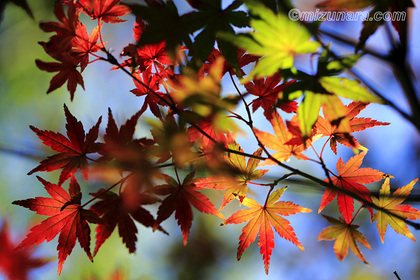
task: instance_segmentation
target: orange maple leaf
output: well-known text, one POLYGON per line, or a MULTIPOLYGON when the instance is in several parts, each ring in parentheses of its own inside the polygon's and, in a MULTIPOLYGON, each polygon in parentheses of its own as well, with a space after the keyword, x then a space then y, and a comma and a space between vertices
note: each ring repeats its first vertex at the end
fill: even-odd
POLYGON ((371 249, 369 244, 366 239, 361 232, 356 229, 360 226, 348 223, 341 218, 338 220, 328 216, 323 215, 332 225, 322 230, 322 231, 318 236, 317 240, 336 240, 333 247, 334 248, 334 252, 339 260, 341 261, 347 256, 349 247, 358 258, 362 260, 365 264, 369 265, 368 263, 362 254, 356 242, 356 241, 371 249))
POLYGON ((245 197, 242 204, 250 208, 237 211, 224 221, 222 225, 243 223, 249 221, 247 225, 242 229, 242 233, 239 239, 239 245, 237 253, 237 259, 240 260, 243 252, 255 240, 258 233, 259 239, 258 245, 264 261, 266 274, 268 274, 269 264, 272 251, 275 245, 274 240, 274 233, 272 227, 276 230, 280 237, 290 241, 303 251, 304 249, 300 242, 299 242, 289 221, 281 217, 303 212, 311 212, 312 210, 302 207, 291 202, 278 201, 287 187, 284 187, 270 194, 267 199, 264 205, 262 205, 250 198, 245 197))
MULTIPOLYGON (((273 114, 273 117, 270 121, 273 127, 275 134, 275 136, 267 132, 258 130, 259 129, 254 128, 254 132, 261 142, 268 148, 276 151, 278 151, 271 156, 280 161, 287 161, 292 155, 299 159, 308 159, 302 152, 308 148, 308 145, 305 146, 300 140, 299 143, 287 143, 295 137, 287 128, 281 116, 277 112, 273 114)), ((272 159, 267 159, 260 165, 277 165, 272 159)))
MULTIPOLYGON (((350 158, 345 165, 341 158, 338 160, 337 165, 338 176, 330 178, 332 182, 338 189, 327 188, 324 193, 318 213, 321 212, 337 195, 337 203, 339 207, 339 210, 343 215, 344 220, 348 223, 352 220, 354 209, 354 199, 350 196, 340 191, 341 190, 352 193, 365 200, 365 201, 372 202, 370 197, 371 193, 363 184, 373 183, 382 179, 384 174, 383 172, 369 168, 359 168, 367 151, 350 158)), ((328 182, 330 180, 326 179, 324 181, 328 182)))
POLYGON ((400 205, 407 197, 410 193, 418 179, 414 180, 407 185, 397 189, 391 196, 390 189, 389 178, 386 179, 380 190, 379 198, 372 196, 372 202, 379 207, 388 211, 389 213, 379 210, 374 215, 372 218, 372 222, 377 221, 377 228, 381 238, 382 243, 384 243, 384 238, 388 224, 397 232, 409 238, 414 241, 416 240, 408 228, 406 223, 402 220, 389 214, 392 213, 402 218, 411 220, 420 219, 420 210, 413 208, 409 205, 400 205))
POLYGON ((375 121, 370 118, 355 118, 369 103, 355 101, 345 107, 348 109, 348 112, 338 125, 331 123, 335 123, 327 118, 319 117, 316 123, 317 134, 329 137, 331 150, 337 155, 337 143, 350 147, 361 149, 365 149, 350 133, 361 131, 371 127, 378 126, 383 126, 388 125, 391 123, 375 121))

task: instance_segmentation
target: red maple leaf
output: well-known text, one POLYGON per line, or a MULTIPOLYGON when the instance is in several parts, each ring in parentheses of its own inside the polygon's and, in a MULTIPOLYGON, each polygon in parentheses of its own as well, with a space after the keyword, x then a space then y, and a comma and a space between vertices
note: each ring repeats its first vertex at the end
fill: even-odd
POLYGON ((100 145, 95 142, 98 136, 99 125, 101 121, 101 116, 95 126, 94 125, 86 135, 84 129, 83 124, 79 121, 71 114, 66 105, 64 105, 64 108, 67 121, 66 127, 68 139, 60 133, 56 133, 52 131, 43 130, 30 126, 31 128, 43 142, 43 143, 59 153, 51 156, 44 160, 35 168, 31 170, 28 174, 29 175, 39 171, 51 171, 63 168, 59 180, 59 185, 60 185, 80 169, 86 181, 88 177, 88 167, 86 154, 95 153, 100 150, 100 145))
POLYGON ((83 71, 89 62, 89 55, 98 51, 103 48, 106 43, 97 43, 99 36, 100 30, 103 24, 102 23, 93 29, 90 35, 88 35, 85 25, 80 24, 76 31, 77 37, 73 37, 72 48, 72 53, 77 57, 80 62, 81 71, 83 71))
MULTIPOLYGON (((273 114, 277 100, 278 100, 279 94, 282 91, 289 85, 295 82, 294 80, 280 84, 282 78, 280 73, 276 73, 270 77, 265 78, 255 79, 251 82, 249 82, 244 85, 248 92, 249 93, 259 97, 252 101, 252 108, 254 113, 261 106, 264 110, 264 114, 267 119, 270 120, 273 118, 273 114)), ((297 102, 291 101, 279 105, 280 109, 281 109, 288 113, 296 112, 297 108, 297 102)))
POLYGON ((59 72, 50 80, 50 85, 47 91, 49 93, 61 87, 65 83, 67 82, 67 88, 70 93, 71 101, 72 101, 74 97, 74 93, 76 90, 77 84, 80 84, 84 90, 84 84, 83 77, 77 69, 79 62, 77 58, 67 53, 54 57, 60 62, 45 62, 38 59, 35 61, 38 68, 45 71, 50 72, 59 72))
POLYGON ((93 19, 101 20, 107 23, 117 23, 127 21, 118 17, 120 17, 130 13, 130 9, 124 5, 120 5, 121 0, 79 0, 78 4, 82 9, 82 11, 93 19))
POLYGON ((160 119, 163 118, 158 104, 163 105, 168 105, 160 99, 166 98, 164 93, 158 91, 160 86, 161 79, 159 75, 153 74, 147 71, 140 74, 136 73, 133 74, 136 79, 133 80, 137 88, 130 91, 137 96, 141 96, 146 95, 141 111, 145 111, 148 107, 153 114, 160 119), (157 97, 158 94, 161 98, 157 97), (143 86, 146 85, 147 87, 143 86))
POLYGON ((137 49, 137 63, 140 67, 140 71, 146 71, 159 73, 165 70, 166 66, 174 64, 167 54, 166 49, 166 43, 164 42, 154 44, 149 44, 141 47, 137 49), (154 65, 154 70, 153 68, 154 65))
POLYGON ((76 29, 79 28, 80 23, 79 18, 79 14, 71 0, 68 4, 67 17, 64 11, 63 2, 57 1, 55 5, 54 11, 55 17, 61 22, 52 22, 54 21, 42 22, 40 23, 40 27, 43 31, 48 32, 56 32, 56 35, 52 36, 47 44, 48 46, 48 53, 62 53, 70 49, 73 38, 76 36, 76 29))
POLYGON ((361 131, 371 127, 388 125, 391 123, 375 121, 370 118, 358 118, 356 117, 369 103, 355 101, 350 104, 346 106, 348 110, 348 112, 344 119, 342 119, 338 125, 332 124, 331 125, 332 121, 327 119, 328 118, 319 117, 316 123, 317 134, 321 134, 322 136, 326 136, 330 138, 330 146, 333 152, 337 155, 337 142, 348 147, 363 148, 358 142, 350 133, 361 131), (348 131, 341 126, 344 122, 351 129, 348 131))
POLYGON ((108 158, 118 157, 118 155, 122 155, 126 151, 126 147, 134 144, 133 136, 135 131, 135 127, 137 124, 139 118, 143 112, 142 110, 133 115, 127 122, 118 129, 113 116, 111 109, 109 107, 108 112, 108 122, 104 137, 104 144, 99 152, 100 154, 105 155, 103 159, 108 158))
POLYGON ((19 280, 25 280, 30 279, 28 275, 32 269, 35 269, 43 266, 49 262, 49 259, 37 258, 33 257, 34 251, 32 247, 21 248, 17 250, 16 248, 18 244, 14 243, 10 235, 8 223, 3 220, 3 224, 0 230, 0 269, 8 279, 19 280))
MULTIPOLYGON (((102 221, 96 229, 96 246, 94 252, 95 256, 102 245, 109 237, 118 225, 118 232, 123 242, 129 250, 130 254, 136 252, 136 243, 137 239, 136 235, 138 231, 136 226, 133 220, 134 220, 147 227, 153 227, 155 223, 155 220, 148 210, 142 207, 142 205, 155 203, 159 200, 155 196, 149 193, 142 193, 134 192, 129 188, 127 188, 118 195, 112 192, 103 189, 91 195, 101 199, 89 208, 101 217, 102 221)), ((163 229, 159 227, 160 230, 164 231, 163 229)))
POLYGON ((68 193, 60 186, 49 182, 39 177, 37 177, 51 197, 38 197, 24 200, 14 201, 13 204, 25 207, 41 215, 51 216, 39 224, 31 228, 30 232, 17 248, 24 248, 35 244, 38 245, 45 241, 49 242, 59 234, 58 244, 57 248, 58 252, 58 274, 61 273, 63 264, 69 254, 70 255, 77 239, 81 247, 83 248, 90 260, 92 260, 92 256, 90 252, 90 228, 87 222, 96 223, 100 222, 99 217, 90 210, 86 210, 81 207, 81 201, 82 195, 80 191, 80 187, 75 178, 71 179, 68 193))
MULTIPOLYGON (((341 158, 338 160, 337 165, 338 176, 330 178, 332 182, 338 189, 327 188, 324 193, 318 213, 321 212, 337 195, 337 203, 345 221, 350 224, 353 217, 354 209, 354 198, 339 191, 342 190, 354 194, 368 202, 372 202, 371 197, 371 193, 363 184, 373 183, 382 179, 384 174, 383 172, 369 168, 358 168, 361 166, 363 159, 367 152, 366 151, 351 158, 344 164, 341 158)), ((330 180, 326 179, 324 181, 328 182, 330 180)))
MULTIPOLYGON (((123 66, 129 66, 134 67, 139 66, 139 71, 142 72, 146 71, 157 74, 163 77, 173 77, 173 70, 167 67, 174 64, 171 59, 168 55, 166 49, 166 41, 162 41, 154 44, 150 44, 139 46, 134 44, 130 44, 123 49, 122 55, 132 57, 129 59, 124 61, 123 66)), ((136 41, 139 41, 143 33, 147 26, 141 18, 136 18, 133 30, 133 36, 136 41)), ((179 50, 185 50, 182 46, 179 50)), ((112 69, 117 69, 117 67, 113 67, 112 69)))
POLYGON ((263 256, 266 274, 268 274, 269 264, 272 251, 275 245, 273 227, 281 237, 290 241, 303 251, 304 249, 295 234, 293 229, 290 225, 289 221, 281 217, 303 212, 311 212, 312 210, 302 207, 291 202, 278 201, 287 187, 285 187, 274 192, 268 197, 264 205, 261 205, 253 199, 246 197, 243 201, 243 205, 250 208, 237 211, 224 221, 223 225, 235 223, 234 224, 249 222, 242 230, 242 234, 239 238, 239 245, 237 253, 237 259, 240 260, 243 252, 256 238, 258 233, 259 237, 258 247, 260 247, 260 252, 263 256))
POLYGON ((159 195, 168 195, 162 202, 159 208, 158 213, 154 227, 154 231, 164 220, 168 219, 175 211, 175 218, 180 226, 182 231, 184 247, 187 243, 190 229, 192 224, 193 216, 191 205, 201 212, 215 215, 224 220, 224 216, 218 211, 207 197, 207 196, 197 191, 201 189, 194 184, 199 179, 193 179, 195 172, 195 170, 185 177, 182 183, 178 182, 173 178, 165 174, 162 174, 167 184, 155 186, 152 191, 159 195))

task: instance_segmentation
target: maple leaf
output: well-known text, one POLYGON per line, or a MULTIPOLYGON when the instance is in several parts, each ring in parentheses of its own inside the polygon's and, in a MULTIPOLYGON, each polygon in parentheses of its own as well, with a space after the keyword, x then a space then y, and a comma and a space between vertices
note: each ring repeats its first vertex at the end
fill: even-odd
POLYGON ((32 269, 36 269, 43 266, 49 262, 49 259, 40 258, 33 257, 34 251, 32 247, 21 248, 17 250, 16 248, 18 244, 15 244, 10 235, 9 228, 7 221, 4 221, 0 230, 0 269, 8 279, 19 280, 25 280, 30 279, 28 275, 32 269))
MULTIPOLYGON (((296 81, 285 82, 279 85, 279 84, 282 79, 281 75, 279 72, 267 78, 254 79, 252 82, 245 83, 244 86, 250 94, 254 95, 259 97, 252 101, 252 108, 254 113, 261 106, 264 110, 264 114, 267 119, 271 120, 273 116, 273 112, 279 96, 280 92, 289 85, 296 81)), ((285 112, 290 113, 297 111, 297 102, 291 101, 279 105, 280 109, 284 110, 285 112)))
POLYGON ((48 48, 47 54, 63 54, 64 51, 70 50, 72 41, 76 34, 76 30, 82 25, 79 20, 79 12, 77 12, 76 8, 72 1, 69 1, 68 4, 67 17, 64 11, 63 3, 61 1, 57 1, 54 7, 54 13, 56 17, 60 22, 52 22, 54 21, 42 22, 40 24, 40 28, 45 32, 56 32, 56 35, 52 36, 47 44, 48 48))
POLYGON ((379 198, 372 196, 372 202, 380 208, 374 215, 372 218, 372 222, 377 221, 377 228, 381 238, 382 243, 384 243, 384 239, 388 224, 397 232, 409 238, 414 241, 416 240, 408 228, 406 223, 402 220, 394 216, 390 215, 390 213, 394 214, 404 219, 409 219, 411 220, 420 219, 420 211, 408 205, 400 205, 407 197, 410 193, 418 179, 414 180, 407 185, 397 189, 391 196, 390 189, 390 183, 389 185, 390 178, 386 178, 379 192, 379 198), (380 210, 384 208, 387 212, 380 210))
POLYGON ((126 151, 127 146, 134 145, 135 139, 134 141, 133 137, 135 130, 139 117, 142 115, 143 111, 141 110, 135 114, 123 125, 118 129, 113 116, 112 112, 110 108, 108 108, 108 123, 105 131, 104 140, 104 144, 101 150, 97 151, 104 156, 101 160, 110 159, 115 157, 120 158, 126 151))
POLYGON ((137 43, 138 46, 148 44, 152 44, 166 41, 167 51, 170 57, 175 58, 178 48, 185 42, 192 43, 189 36, 191 24, 190 26, 186 24, 184 19, 179 15, 177 6, 171 1, 166 2, 158 1, 157 5, 153 4, 148 6, 136 4, 127 4, 127 5, 135 16, 142 19, 149 24, 142 34, 141 38, 137 43))
MULTIPOLYGON (((162 40, 160 42, 142 45, 129 44, 129 45, 125 47, 122 53, 123 56, 129 56, 132 58, 125 60, 122 66, 130 66, 134 69, 138 66, 139 72, 147 71, 163 77, 170 78, 174 75, 173 70, 170 66, 174 66, 180 58, 179 56, 173 57, 169 57, 167 52, 166 41, 162 40)), ((137 42, 141 39, 142 35, 147 28, 147 26, 142 19, 137 17, 133 30, 133 37, 137 42)), ((183 46, 178 49, 179 53, 185 50, 183 46)), ((118 67, 116 66, 111 69, 118 69, 118 67)))
MULTIPOLYGON (((285 161, 289 159, 293 154, 297 159, 301 159, 305 160, 308 159, 302 152, 308 148, 308 146, 305 147, 302 142, 289 144, 289 141, 293 139, 294 135, 287 128, 281 116, 276 112, 275 112, 272 119, 270 121, 274 129, 275 135, 267 132, 258 130, 259 129, 254 128, 254 132, 261 142, 268 148, 277 151, 272 156, 276 159, 280 161, 285 161)), ((266 159, 261 165, 277 165, 274 161, 270 159, 266 159)))
POLYGON ((373 95, 366 87, 362 86, 360 82, 356 80, 351 80, 347 78, 341 77, 334 77, 326 76, 320 78, 319 81, 323 88, 329 92, 337 95, 342 97, 351 99, 355 101, 370 102, 378 103, 383 104, 382 99, 373 95))
POLYGON ((270 194, 267 199, 264 205, 261 205, 253 199, 247 197, 243 200, 242 204, 249 208, 237 211, 224 221, 222 225, 243 223, 249 221, 247 225, 242 229, 242 233, 239 239, 239 245, 237 253, 237 259, 240 260, 243 252, 256 238, 258 233, 259 237, 258 247, 260 247, 260 252, 263 256, 266 274, 268 274, 269 264, 272 251, 275 245, 274 240, 274 234, 272 227, 276 230, 280 237, 290 241, 303 251, 305 250, 294 233, 293 227, 291 227, 289 221, 279 215, 286 216, 304 212, 311 212, 312 210, 302 207, 291 202, 278 201, 287 187, 284 187, 270 194))
MULTIPOLYGON (((142 205, 155 203, 159 200, 154 196, 146 193, 132 192, 130 188, 126 188, 118 195, 103 188, 96 193, 90 194, 93 196, 101 200, 91 206, 90 209, 102 218, 102 222, 96 229, 96 245, 93 255, 95 256, 102 245, 109 237, 118 225, 118 232, 123 241, 130 253, 134 253, 136 250, 136 243, 137 239, 136 235, 138 231, 133 219, 146 227, 153 227, 155 223, 155 220, 148 210, 142 207, 142 205)), ((159 229, 163 231, 163 229, 159 227, 159 229)))
MULTIPOLYGON (((304 95, 303 99, 297 110, 298 117, 302 134, 302 138, 308 138, 313 132, 313 127, 318 118, 321 106, 323 109, 324 116, 334 123, 341 124, 341 130, 345 127, 346 122, 345 115, 349 112, 339 97, 346 98, 356 101, 366 102, 385 103, 382 99, 374 95, 358 81, 336 76, 347 68, 351 68, 354 63, 359 59, 360 55, 346 56, 332 60, 331 58, 327 56, 328 52, 324 51, 318 58, 317 67, 317 73, 314 75, 310 75, 301 71, 294 73, 289 70, 282 70, 283 76, 297 80, 297 81, 283 90, 283 97, 287 100, 296 99, 304 95)), ((349 133, 350 129, 347 124, 346 131, 341 131, 349 133)))
POLYGON ((143 107, 142 105, 141 111, 145 111, 148 107, 153 114, 160 119, 162 118, 162 114, 158 105, 158 104, 163 105, 167 105, 166 103, 162 102, 162 98, 165 98, 165 94, 158 91, 160 86, 161 78, 157 75, 152 74, 146 70, 140 74, 136 73, 133 74, 135 78, 134 82, 137 88, 130 91, 137 96, 146 96, 144 100, 143 107), (158 94, 161 98, 157 96, 158 94), (146 85, 147 87, 143 86, 146 85))
POLYGON ((361 131, 371 127, 388 125, 391 123, 375 121, 370 118, 359 118, 355 117, 370 103, 358 102, 355 101, 345 107, 349 110, 345 117, 345 120, 341 120, 339 125, 332 124, 333 120, 329 120, 320 116, 317 121, 315 125, 317 129, 317 134, 329 137, 330 145, 332 151, 337 155, 337 143, 350 147, 361 149, 365 149, 350 133, 361 131), (345 131, 348 129, 341 129, 341 124, 346 121, 350 129, 349 131, 345 131))
POLYGON ((99 218, 94 212, 81 208, 81 200, 82 196, 79 185, 74 177, 72 177, 69 186, 69 190, 68 194, 61 186, 49 182, 37 176, 38 180, 44 185, 45 190, 49 193, 51 197, 39 197, 23 200, 14 201, 12 204, 22 206, 36 212, 39 215, 51 216, 39 224, 31 228, 30 232, 23 241, 19 244, 18 249, 27 247, 35 244, 38 245, 45 241, 49 242, 59 234, 58 244, 57 248, 58 252, 58 274, 62 272, 62 267, 68 255, 70 255, 77 239, 81 247, 83 248, 90 260, 92 260, 92 256, 90 252, 90 228, 87 222, 96 223, 100 222, 99 218))
POLYGON ((131 13, 130 12, 130 8, 124 5, 120 4, 121 0, 79 0, 78 3, 84 13, 89 16, 93 19, 101 20, 107 23, 117 23, 127 21, 118 17, 131 13))
POLYGON ((58 57, 56 57, 59 62, 46 62, 39 60, 40 59, 35 60, 37 67, 41 70, 49 72, 59 72, 50 80, 50 85, 47 91, 47 94, 59 88, 67 82, 67 89, 70 93, 71 101, 73 100, 77 85, 80 84, 84 90, 84 83, 83 78, 79 71, 75 68, 79 65, 79 60, 75 57, 66 53, 58 57))
POLYGON ((218 41, 218 46, 219 48, 231 65, 238 66, 238 64, 236 48, 232 45, 227 43, 222 40, 217 40, 220 31, 221 32, 234 35, 235 33, 233 26, 241 28, 249 26, 249 18, 244 11, 234 11, 241 6, 243 2, 239 1, 234 1, 224 9, 221 0, 216 0, 214 1, 202 1, 198 7, 198 11, 193 11, 183 16, 189 26, 187 28, 193 32, 195 31, 190 29, 201 29, 199 33, 195 36, 192 48, 194 57, 199 59, 201 61, 205 61, 213 49, 215 41, 218 41))
POLYGON ((140 67, 140 71, 148 71, 152 72, 152 66, 154 66, 156 72, 159 73, 165 70, 165 67, 173 64, 166 51, 166 45, 165 41, 163 41, 158 43, 145 45, 137 49, 137 63, 140 67))
MULTIPOLYGON (((353 194, 362 199, 368 202, 372 202, 371 197, 371 193, 363 184, 373 183, 382 179, 384 174, 383 172, 370 168, 359 168, 367 152, 365 151, 352 157, 344 164, 341 158, 338 160, 337 165, 338 177, 331 177, 331 181, 337 189, 329 188, 326 189, 322 198, 318 213, 320 213, 324 208, 327 205, 337 196, 337 203, 339 207, 339 210, 343 215, 344 220, 348 223, 352 220, 354 211, 354 199, 350 196, 340 191, 341 190, 353 194)), ((326 178, 324 181, 329 182, 326 178)))
POLYGON ((85 25, 81 24, 77 29, 75 34, 78 36, 73 38, 72 49, 72 53, 77 56, 77 57, 80 62, 81 72, 85 69, 89 62, 89 55, 98 51, 103 48, 106 43, 101 43, 97 44, 99 37, 100 30, 103 24, 102 22, 101 24, 94 28, 89 36, 88 34, 85 25))
POLYGON ((338 220, 328 216, 323 215, 332 225, 322 230, 322 231, 318 236, 317 240, 336 240, 333 247, 334 248, 334 252, 339 260, 341 261, 347 256, 349 247, 358 258, 362 260, 365 264, 369 265, 368 263, 362 254, 356 242, 358 242, 370 249, 372 249, 366 239, 361 232, 356 229, 360 226, 349 223, 345 221, 341 218, 338 220))
POLYGON ((305 90, 305 96, 297 111, 301 130, 303 137, 308 137, 312 132, 313 127, 319 116, 319 111, 322 106, 324 115, 333 123, 340 123, 347 133, 349 133, 350 129, 348 125, 348 121, 345 117, 348 111, 340 99, 339 96, 357 101, 383 103, 382 100, 373 95, 357 81, 339 77, 320 77, 318 85, 322 87, 319 92, 314 92, 310 90, 305 90))
MULTIPOLYGON (((248 192, 248 182, 259 179, 270 170, 256 170, 257 167, 260 160, 252 157, 251 156, 246 164, 246 156, 233 153, 228 153, 230 154, 224 158, 233 168, 234 166, 237 176, 232 176, 232 174, 214 175, 207 178, 197 178, 201 180, 195 182, 197 186, 202 188, 219 189, 226 189, 220 209, 221 210, 236 197, 238 197, 241 203, 248 192)), ((243 152, 242 148, 235 142, 227 144, 227 147, 231 150, 243 152)), ((261 156, 262 152, 261 148, 253 153, 253 156, 261 156)), ((228 170, 222 170, 223 172, 228 170)))
POLYGON ((243 82, 247 82, 254 78, 270 77, 280 69, 285 69, 292 68, 294 63, 294 56, 297 54, 305 54, 314 52, 319 48, 320 44, 314 41, 310 41, 311 35, 304 27, 300 26, 298 22, 291 21, 286 15, 281 14, 275 14, 268 8, 262 4, 255 1, 247 1, 246 4, 251 14, 255 15, 259 17, 251 20, 251 27, 255 29, 255 32, 248 34, 251 36, 241 35, 221 34, 220 37, 231 42, 241 48, 245 49, 248 53, 262 57, 257 63, 251 73, 247 76, 243 82))
POLYGON ((100 150, 100 146, 95 142, 98 136, 99 125, 101 121, 101 117, 99 118, 97 123, 89 131, 86 135, 82 123, 71 114, 66 105, 64 105, 64 109, 67 122, 66 127, 68 139, 60 133, 56 133, 52 131, 40 130, 36 127, 30 126, 31 130, 34 131, 44 144, 48 146, 58 153, 53 155, 42 161, 38 166, 31 170, 28 174, 29 175, 39 171, 51 171, 63 168, 59 180, 59 186, 70 177, 73 177, 79 168, 87 181, 88 175, 88 167, 86 154, 95 153, 100 150))
POLYGON ((167 184, 155 186, 152 191, 158 195, 168 195, 162 202, 158 210, 156 221, 154 225, 154 230, 159 226, 161 222, 167 219, 175 212, 175 219, 177 220, 182 232, 184 247, 187 243, 190 229, 192 224, 193 216, 191 205, 201 212, 214 215, 224 220, 224 216, 219 212, 205 195, 199 192, 200 188, 195 185, 197 179, 193 179, 195 172, 195 170, 185 177, 182 183, 177 181, 173 178, 165 174, 162 174, 167 184))

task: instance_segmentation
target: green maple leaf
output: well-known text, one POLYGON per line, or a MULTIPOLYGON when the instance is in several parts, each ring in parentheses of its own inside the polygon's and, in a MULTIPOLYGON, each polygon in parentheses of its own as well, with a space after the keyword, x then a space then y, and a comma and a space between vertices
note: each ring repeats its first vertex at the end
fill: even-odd
POLYGON ((295 54, 305 54, 315 52, 321 45, 317 42, 310 40, 311 34, 302 26, 298 23, 290 20, 286 15, 280 14, 276 14, 262 4, 252 1, 246 3, 251 14, 258 17, 251 20, 250 26, 256 31, 248 34, 235 36, 227 33, 220 34, 221 37, 246 50, 248 53, 262 57, 258 62, 255 67, 245 80, 244 82, 248 82, 254 78, 260 78, 270 76, 277 72, 280 69, 284 69, 293 68, 294 58, 295 54))

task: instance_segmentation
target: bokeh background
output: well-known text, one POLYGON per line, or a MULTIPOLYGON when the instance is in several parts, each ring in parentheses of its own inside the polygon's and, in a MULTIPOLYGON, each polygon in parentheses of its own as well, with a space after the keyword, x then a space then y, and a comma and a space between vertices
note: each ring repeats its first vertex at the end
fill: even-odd
MULTIPOLYGON (((32 272, 29 279, 105 279, 118 270, 128 279, 289 279, 397 279, 392 272, 397 271, 402 279, 420 279, 420 250, 419 244, 390 230, 386 233, 385 244, 381 243, 374 224, 369 224, 369 216, 364 213, 356 218, 356 223, 362 225, 361 230, 372 246, 372 251, 362 246, 361 251, 372 266, 366 266, 350 252, 344 261, 340 262, 334 255, 331 241, 317 241, 317 236, 328 223, 317 213, 323 189, 313 186, 291 185, 282 199, 291 200, 314 211, 312 213, 293 215, 289 219, 305 249, 303 253, 291 243, 276 236, 276 246, 271 257, 269 277, 265 275, 262 257, 255 241, 245 252, 240 262, 235 259, 239 235, 244 224, 221 227, 219 218, 194 212, 194 220, 188 245, 184 248, 179 228, 171 218, 163 224, 170 236, 139 226, 137 253, 130 255, 115 232, 104 245, 92 264, 77 244, 65 263, 61 276, 57 277, 57 238, 49 243, 44 243, 37 247, 35 256, 53 259, 49 264, 32 272)), ((104 131, 108 107, 112 108, 116 122, 120 124, 140 109, 143 100, 128 92, 135 87, 131 79, 120 71, 109 71, 110 66, 104 62, 98 62, 88 66, 84 73, 86 91, 79 87, 72 103, 69 95, 64 88, 45 94, 53 74, 41 71, 35 65, 35 59, 51 61, 37 41, 47 41, 50 35, 41 31, 37 24, 42 20, 56 20, 52 12, 54 1, 46 0, 27 0, 35 16, 34 21, 20 8, 12 4, 6 5, 0 29, 0 226, 7 220, 15 242, 21 241, 28 227, 42 220, 27 209, 12 205, 11 201, 47 195, 35 176, 26 176, 50 150, 43 146, 28 126, 33 125, 41 129, 65 132, 63 104, 87 127, 93 126, 100 115, 105 117, 100 131, 104 131)), ((417 131, 390 108, 378 105, 370 105, 361 115, 386 122, 392 122, 390 126, 373 128, 356 135, 360 143, 370 149, 363 164, 396 176, 391 182, 393 187, 401 187, 419 176, 419 157, 420 137, 417 131)), ((356 65, 356 69, 372 83, 378 91, 408 111, 401 89, 388 65, 367 55, 356 65)), ((133 42, 132 29, 134 18, 126 15, 127 22, 123 24, 105 25, 103 29, 104 39, 117 56, 126 44, 133 42)), ((413 8, 410 12, 410 60, 415 76, 420 77, 420 38, 415 34, 420 34, 420 12, 413 8)), ((362 22, 323 22, 322 28, 357 40, 362 22)), ((368 42, 369 46, 384 52, 390 49, 382 26, 368 42)), ((310 163, 292 160, 289 164, 323 178, 323 171, 310 163)), ((302 10, 314 9, 315 1, 296 0, 294 4, 302 10)), ((140 135, 149 135, 149 128, 143 115, 136 131, 140 135)), ((270 131, 271 127, 258 111, 256 127, 270 131)), ((339 53, 352 53, 353 49, 335 42, 331 45, 339 53)), ((339 147, 338 153, 345 161, 353 155, 350 149, 339 147)), ((82 187, 93 192, 104 185, 87 183, 80 179, 82 187)), ((327 165, 333 169, 338 158, 331 151, 327 154, 327 165)), ((233 201, 223 212, 227 218, 239 206, 233 201)), ((250 139, 238 138, 238 142, 249 147, 249 152, 254 152, 250 139)), ((181 11, 188 11, 188 5, 182 0, 174 1, 181 11)), ((308 57, 298 59, 299 67, 307 69, 308 57)), ((39 173, 44 178, 55 183, 56 175, 39 173)), ((327 214, 336 216, 336 208, 332 206, 323 211, 327 214)), ((233 86, 224 82, 224 92, 233 92, 233 86)), ((269 175, 276 176, 284 173, 281 169, 273 169, 269 175)), ((220 197, 209 194, 216 206, 220 205, 220 197)), ((420 240, 420 233, 410 228, 416 238, 420 240)), ((371 189, 378 189, 381 185, 371 185, 371 189)), ((419 194, 419 184, 413 192, 419 194)), ((87 24, 89 31, 95 26, 87 24)), ((232 1, 222 1, 227 5, 232 1)), ((416 81, 417 92, 420 85, 416 81)), ((0 270, 0 279, 4 279, 0 270)))

